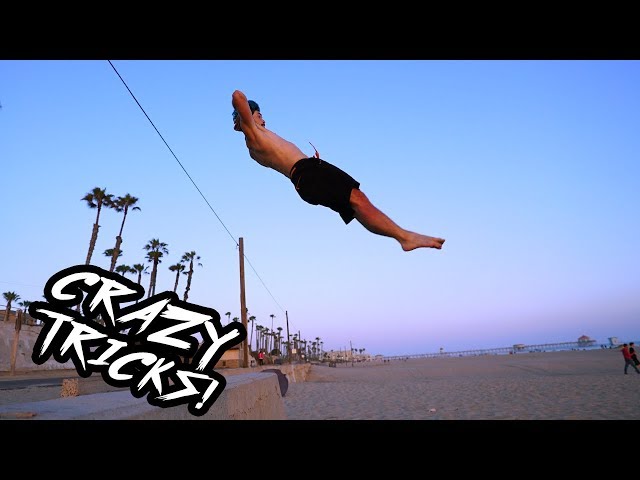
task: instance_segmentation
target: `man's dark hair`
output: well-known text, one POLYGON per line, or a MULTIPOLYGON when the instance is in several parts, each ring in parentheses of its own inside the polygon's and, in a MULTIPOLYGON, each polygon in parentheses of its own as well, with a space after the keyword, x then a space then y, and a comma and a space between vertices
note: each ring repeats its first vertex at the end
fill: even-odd
MULTIPOLYGON (((248 103, 252 114, 256 111, 260 112, 260 108, 258 104, 256 102, 252 100, 248 100, 248 103)), ((234 124, 238 115, 237 109, 232 112, 232 118, 234 122, 234 124)))

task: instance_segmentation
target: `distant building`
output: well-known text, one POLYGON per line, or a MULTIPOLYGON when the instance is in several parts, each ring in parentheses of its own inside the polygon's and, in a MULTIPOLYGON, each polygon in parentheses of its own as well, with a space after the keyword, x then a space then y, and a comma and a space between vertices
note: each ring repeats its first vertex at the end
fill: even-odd
POLYGON ((620 345, 620 343, 618 339, 618 337, 609 337, 608 339, 610 347, 611 346, 616 346, 620 345))
POLYGON ((583 335, 579 337, 577 343, 578 341, 579 346, 583 346, 589 345, 596 342, 596 341, 585 335, 583 335))
MULTIPOLYGON (((8 317, 5 318, 6 312, 6 307, 0 307, 1 309, 2 321, 12 322, 15 323, 16 318, 18 309, 9 309, 8 317)), ((25 309, 19 309, 23 311, 22 323, 28 325, 40 325, 42 322, 33 318, 25 309)))
POLYGON ((243 365, 243 359, 242 361, 243 352, 238 345, 235 345, 226 350, 216 364, 214 368, 216 369, 233 368, 241 368, 243 365))

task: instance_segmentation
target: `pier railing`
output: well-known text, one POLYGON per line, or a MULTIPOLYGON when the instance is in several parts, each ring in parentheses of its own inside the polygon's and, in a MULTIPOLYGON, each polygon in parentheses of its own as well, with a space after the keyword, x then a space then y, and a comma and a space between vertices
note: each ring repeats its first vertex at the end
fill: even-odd
POLYGON ((460 351, 417 354, 396 356, 385 356, 384 358, 388 360, 412 358, 425 358, 450 357, 488 355, 515 354, 521 353, 542 352, 565 350, 574 350, 591 349, 596 346, 596 340, 590 340, 586 341, 581 341, 527 345, 520 344, 507 347, 503 347, 484 349, 464 350, 460 351))

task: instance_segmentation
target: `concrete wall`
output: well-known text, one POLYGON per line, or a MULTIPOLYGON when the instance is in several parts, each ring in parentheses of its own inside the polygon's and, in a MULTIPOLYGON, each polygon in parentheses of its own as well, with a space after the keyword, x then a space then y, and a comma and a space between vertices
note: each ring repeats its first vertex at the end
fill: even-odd
MULTIPOLYGON (((0 419, 23 420, 285 420, 286 416, 277 373, 263 372, 258 369, 240 369, 234 372, 225 372, 227 386, 204 416, 193 416, 184 405, 167 408, 156 407, 149 404, 145 397, 139 399, 134 397, 128 389, 117 389, 108 385, 99 377, 70 379, 63 384, 60 398, 36 402, 19 403, 0 406, 0 419), (69 381, 77 381, 75 392, 69 381)), ((277 367, 286 375, 288 382, 305 381, 311 367, 310 363, 277 367)))
MULTIPOLYGON (((227 385, 216 401, 203 417, 192 416, 185 405, 165 409, 150 405, 146 398, 136 399, 128 389, 119 389, 106 384, 98 374, 85 379, 77 376, 64 380, 59 398, 37 402, 13 404, 0 407, 0 419, 187 419, 198 420, 285 419, 284 405, 277 374, 260 370, 277 368, 286 375, 288 382, 304 382, 310 370, 311 364, 260 365, 248 368, 215 368, 227 378, 227 385)), ((42 327, 23 325, 19 333, 15 372, 35 372, 45 370, 76 370, 73 362, 60 363, 51 358, 42 365, 35 364, 31 358, 33 347, 42 327)), ((15 322, 0 322, 0 372, 11 372, 11 355, 15 334, 15 322)), ((237 354, 237 350, 229 354, 237 354)))
POLYGON ((0 419, 60 420, 199 420, 285 419, 284 407, 276 374, 267 374, 255 373, 230 377, 226 387, 206 414, 200 417, 192 416, 185 405, 167 408, 156 407, 149 404, 146 398, 137 399, 127 390, 98 393, 28 403, 8 405, 0 407, 0 419))
MULTIPOLYGON (((73 362, 60 363, 51 358, 42 365, 38 365, 33 362, 31 358, 34 345, 42 328, 41 326, 32 326, 23 324, 18 335, 18 344, 15 369, 18 372, 26 372, 42 370, 54 370, 75 369, 73 362)), ((7 322, 0 320, 0 372, 11 372, 11 353, 16 332, 15 327, 15 322, 11 320, 7 322)))

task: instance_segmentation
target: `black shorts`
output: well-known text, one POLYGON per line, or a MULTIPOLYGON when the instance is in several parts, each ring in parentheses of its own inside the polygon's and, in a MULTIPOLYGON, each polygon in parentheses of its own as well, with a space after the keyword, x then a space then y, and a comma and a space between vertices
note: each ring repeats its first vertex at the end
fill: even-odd
POLYGON ((304 201, 313 205, 321 205, 338 212, 346 225, 353 219, 355 214, 350 204, 350 197, 352 189, 359 188, 360 184, 345 172, 331 164, 321 159, 313 157, 299 160, 292 168, 291 180, 300 196, 304 201))

